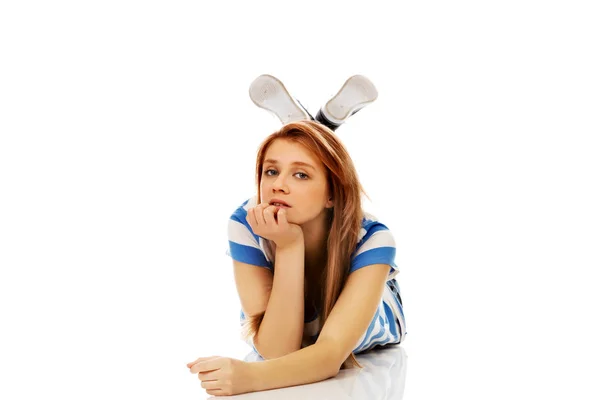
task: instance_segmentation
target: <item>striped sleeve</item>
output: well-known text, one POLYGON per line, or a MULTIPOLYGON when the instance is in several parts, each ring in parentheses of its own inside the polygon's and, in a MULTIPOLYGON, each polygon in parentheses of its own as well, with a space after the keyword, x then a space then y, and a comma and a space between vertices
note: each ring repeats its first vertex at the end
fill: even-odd
POLYGON ((353 257, 350 269, 350 273, 368 265, 377 264, 385 264, 390 265, 390 271, 388 276, 388 280, 393 278, 399 273, 398 268, 395 263, 396 247, 394 238, 390 230, 383 224, 377 222, 373 222, 363 227, 361 234, 362 237, 357 246, 357 249, 353 257))
POLYGON ((246 219, 247 212, 244 206, 248 203, 241 206, 230 216, 227 233, 228 232, 229 249, 225 253, 233 259, 233 260, 267 268, 271 268, 270 264, 266 258, 259 244, 259 236, 255 235, 252 230, 246 219))

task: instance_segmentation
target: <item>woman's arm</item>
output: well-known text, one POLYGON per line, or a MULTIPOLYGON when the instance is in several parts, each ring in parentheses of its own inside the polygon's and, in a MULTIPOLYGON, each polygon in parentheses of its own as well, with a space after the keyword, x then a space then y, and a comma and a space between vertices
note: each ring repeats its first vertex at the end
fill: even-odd
POLYGON ((250 363, 253 373, 253 380, 256 384, 252 391, 260 391, 318 382, 336 376, 340 370, 341 364, 337 364, 338 354, 331 350, 335 347, 330 346, 325 340, 320 342, 276 359, 250 363))
POLYGON ((261 356, 266 359, 277 358, 301 349, 304 325, 304 243, 302 239, 290 246, 276 249, 275 266, 273 285, 263 319, 254 340, 254 346, 261 356))
POLYGON ((295 352, 276 359, 252 363, 249 367, 253 368, 255 375, 256 391, 317 382, 337 375, 342 364, 352 352, 361 337, 365 334, 382 298, 386 280, 390 269, 390 265, 384 264, 373 264, 362 268, 350 274, 342 291, 324 325, 319 335, 317 343, 295 352))

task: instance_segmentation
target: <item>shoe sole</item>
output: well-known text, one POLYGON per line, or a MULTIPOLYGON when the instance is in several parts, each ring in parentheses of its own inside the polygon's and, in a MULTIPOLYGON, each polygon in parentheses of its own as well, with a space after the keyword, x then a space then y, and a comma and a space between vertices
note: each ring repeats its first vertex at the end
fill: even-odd
POLYGON ((281 81, 270 75, 261 75, 253 81, 250 87, 249 92, 251 100, 259 107, 269 111, 279 118, 282 124, 286 124, 293 121, 310 119, 306 113, 293 99, 281 81))
POLYGON ((349 78, 335 96, 325 104, 326 117, 334 123, 341 124, 350 116, 377 99, 378 93, 372 82, 366 77, 360 75, 356 75, 349 78), (354 106, 350 107, 346 105, 353 102, 354 106))

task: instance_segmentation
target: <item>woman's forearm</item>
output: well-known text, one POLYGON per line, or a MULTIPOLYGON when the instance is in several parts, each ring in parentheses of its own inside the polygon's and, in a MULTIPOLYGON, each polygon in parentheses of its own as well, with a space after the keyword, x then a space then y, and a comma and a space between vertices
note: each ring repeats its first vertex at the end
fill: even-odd
POLYGON ((304 325, 304 242, 302 241, 292 246, 276 250, 274 278, 271 292, 265 314, 254 339, 254 345, 258 352, 266 359, 277 358, 301 349, 304 325))
POLYGON ((324 342, 320 342, 276 359, 250 363, 254 373, 254 380, 255 384, 254 391, 260 391, 318 382, 336 376, 340 369, 341 365, 337 363, 337 354, 324 342))

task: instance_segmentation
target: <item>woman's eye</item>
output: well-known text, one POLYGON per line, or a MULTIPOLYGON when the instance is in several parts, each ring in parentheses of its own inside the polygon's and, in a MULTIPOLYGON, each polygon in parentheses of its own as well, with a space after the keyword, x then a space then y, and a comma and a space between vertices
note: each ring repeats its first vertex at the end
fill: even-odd
MULTIPOLYGON (((272 169, 268 169, 263 173, 267 176, 272 176, 277 173, 277 171, 272 169), (271 173, 272 171, 273 173, 273 174, 271 173)), ((307 174, 300 172, 298 172, 294 175, 298 175, 300 179, 304 180, 309 178, 307 174)))

